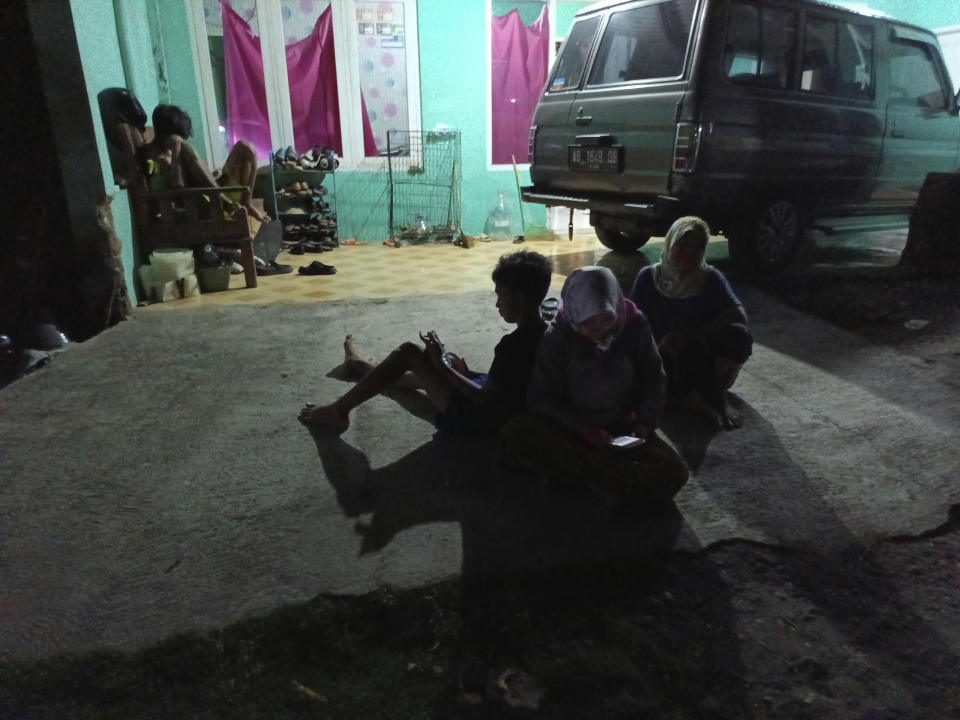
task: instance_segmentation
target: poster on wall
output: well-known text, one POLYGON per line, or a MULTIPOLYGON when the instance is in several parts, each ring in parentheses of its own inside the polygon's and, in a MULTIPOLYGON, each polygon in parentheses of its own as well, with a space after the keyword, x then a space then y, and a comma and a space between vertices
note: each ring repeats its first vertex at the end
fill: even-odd
POLYGON ((387 133, 392 130, 404 130, 409 128, 409 111, 407 94, 406 17, 404 2, 412 2, 416 0, 355 0, 358 35, 357 47, 360 73, 360 83, 364 104, 378 152, 382 153, 387 151, 387 133))

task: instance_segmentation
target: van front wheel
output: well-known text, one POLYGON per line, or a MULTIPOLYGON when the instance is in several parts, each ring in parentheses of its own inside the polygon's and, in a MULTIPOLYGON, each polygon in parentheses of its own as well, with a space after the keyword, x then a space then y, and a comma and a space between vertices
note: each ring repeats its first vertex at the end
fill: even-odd
POLYGON ((595 231, 600 242, 606 247, 616 252, 626 253, 633 252, 643 246, 650 238, 650 234, 627 233, 620 231, 600 227, 596 227, 595 231))

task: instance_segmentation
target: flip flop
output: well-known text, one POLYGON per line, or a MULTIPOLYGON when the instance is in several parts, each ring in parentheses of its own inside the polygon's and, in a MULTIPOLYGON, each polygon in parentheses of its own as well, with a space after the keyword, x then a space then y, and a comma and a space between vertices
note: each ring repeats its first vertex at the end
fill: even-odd
POLYGON ((337 271, 334 266, 327 265, 318 261, 313 261, 309 266, 301 266, 298 271, 300 275, 331 275, 336 273, 337 271))

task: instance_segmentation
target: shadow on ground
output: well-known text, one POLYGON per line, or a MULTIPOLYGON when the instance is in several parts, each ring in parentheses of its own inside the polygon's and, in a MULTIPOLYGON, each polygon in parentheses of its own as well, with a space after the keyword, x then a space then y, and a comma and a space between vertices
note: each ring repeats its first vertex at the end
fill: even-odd
MULTIPOLYGON (((314 434, 324 471, 345 514, 358 519, 359 553, 382 551, 402 531, 430 522, 457 522, 461 528, 463 565, 460 580, 459 629, 452 661, 454 690, 489 697, 498 693, 494 679, 510 668, 531 674, 546 692, 541 708, 552 717, 584 717, 585 709, 612 717, 634 712, 659 714, 679 705, 695 708, 722 699, 734 718, 743 697, 735 631, 714 616, 702 626, 690 618, 675 626, 666 647, 644 633, 661 606, 662 577, 683 522, 675 505, 654 511, 630 509, 586 489, 549 490, 534 479, 502 468, 497 462, 494 442, 436 438, 388 466, 372 469, 363 453, 338 437, 319 430, 314 434)), ((718 576, 701 576, 703 594, 719 604, 727 592, 718 576)), ((475 717, 503 717, 504 705, 497 706, 475 717)))

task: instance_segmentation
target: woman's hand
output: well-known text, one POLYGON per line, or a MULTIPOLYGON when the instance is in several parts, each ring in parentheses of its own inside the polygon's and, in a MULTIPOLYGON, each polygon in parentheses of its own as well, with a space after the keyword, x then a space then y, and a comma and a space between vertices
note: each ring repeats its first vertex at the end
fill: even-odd
POLYGON ((627 434, 632 435, 642 440, 646 439, 654 433, 654 428, 640 420, 637 412, 631 411, 627 417, 624 424, 630 428, 627 434))
POLYGON ((577 433, 588 446, 596 447, 608 445, 612 442, 613 436, 603 428, 586 423, 579 423, 576 428, 577 433))

